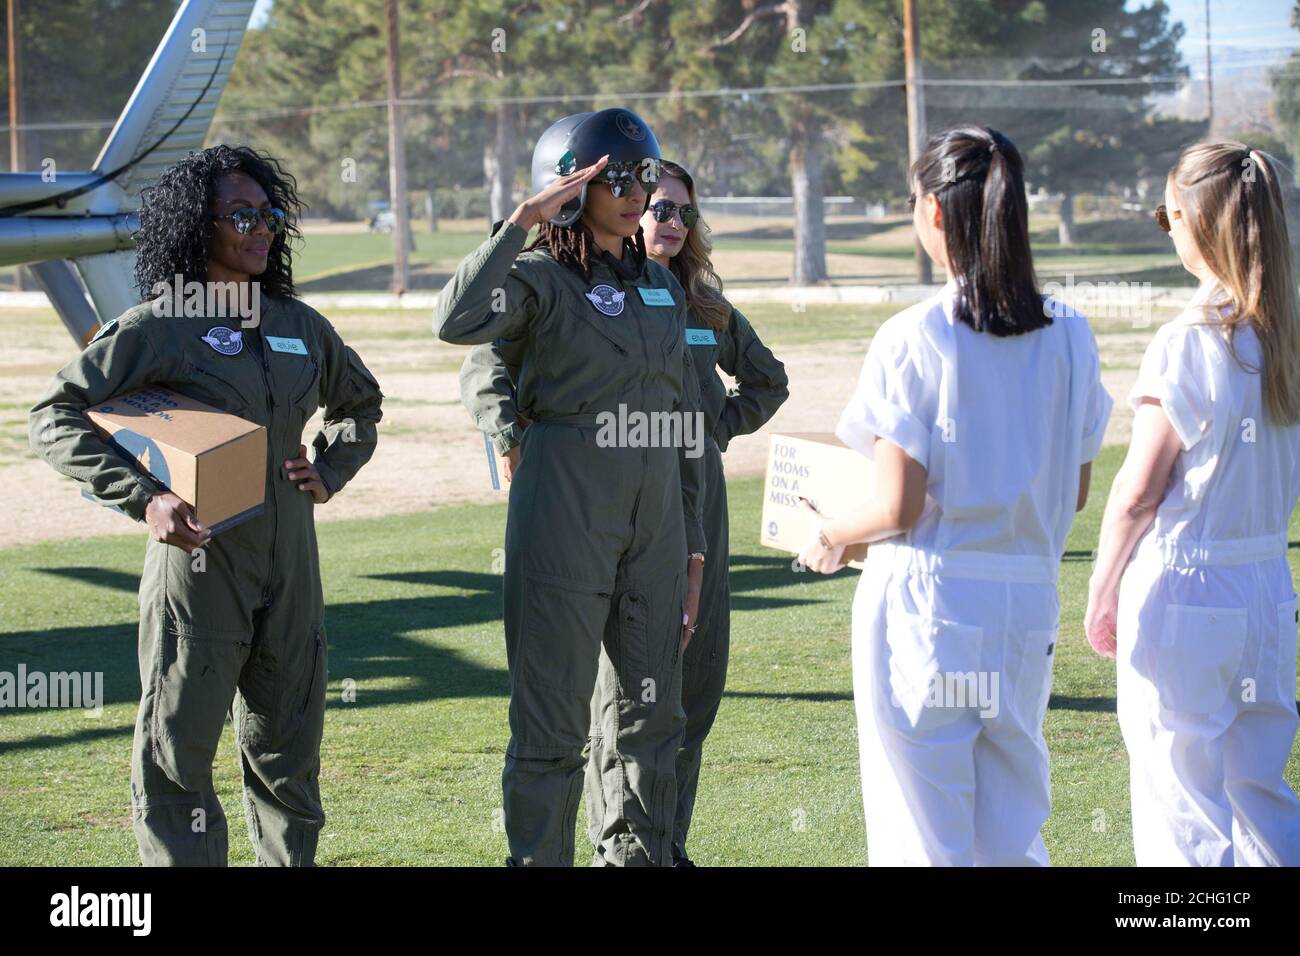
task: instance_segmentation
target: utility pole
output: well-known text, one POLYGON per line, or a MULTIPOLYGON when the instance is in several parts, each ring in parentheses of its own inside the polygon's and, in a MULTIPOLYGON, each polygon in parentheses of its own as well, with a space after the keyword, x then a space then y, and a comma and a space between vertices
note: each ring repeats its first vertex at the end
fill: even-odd
POLYGON ((1210 0, 1206 0, 1205 4, 1206 16, 1206 73, 1208 113, 1207 120, 1207 133, 1212 134, 1212 127, 1214 115, 1214 101, 1212 71, 1212 57, 1210 11, 1210 0))
POLYGON ((391 291, 399 295, 407 292, 409 272, 407 243, 409 237, 404 146, 399 109, 400 91, 400 60, 398 18, 396 0, 385 0, 385 12, 387 31, 388 111, 390 194, 390 207, 393 213, 394 262, 391 291))
MULTIPOLYGON (((20 16, 19 0, 7 0, 7 45, 8 67, 10 169, 14 172, 23 171, 25 164, 25 146, 22 128, 21 66, 20 62, 21 48, 18 32, 20 16)), ((24 291, 24 268, 18 265, 15 269, 15 291, 24 291)))
MULTIPOLYGON (((919 25, 916 12, 916 0, 903 0, 906 100, 908 131, 908 156, 909 168, 923 153, 925 138, 925 109, 921 73, 919 25)), ((933 280, 930 260, 918 238, 915 244, 915 252, 918 282, 929 285, 933 280)))

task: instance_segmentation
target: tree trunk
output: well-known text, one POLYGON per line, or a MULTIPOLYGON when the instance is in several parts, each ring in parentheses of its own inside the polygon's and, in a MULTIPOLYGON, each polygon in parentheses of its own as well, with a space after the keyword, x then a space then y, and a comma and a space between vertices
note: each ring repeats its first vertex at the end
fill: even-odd
POLYGON ((795 226, 794 230, 795 254, 793 284, 797 286, 811 285, 828 279, 825 256, 824 193, 822 161, 822 130, 818 121, 810 117, 805 117, 793 122, 791 129, 791 176, 795 226))
POLYGON ((503 104, 497 107, 494 136, 485 143, 483 165, 489 201, 489 225, 506 218, 513 212, 513 181, 517 158, 517 120, 515 108, 512 104, 503 104))
POLYGON ((1058 233, 1058 241, 1061 246, 1073 246, 1075 241, 1074 194, 1071 190, 1065 190, 1060 203, 1058 233))

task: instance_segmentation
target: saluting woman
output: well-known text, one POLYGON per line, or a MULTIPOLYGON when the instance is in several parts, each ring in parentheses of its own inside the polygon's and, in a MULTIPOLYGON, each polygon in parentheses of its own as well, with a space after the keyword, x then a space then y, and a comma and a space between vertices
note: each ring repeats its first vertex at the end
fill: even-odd
POLYGON ((510 865, 571 865, 592 699, 602 646, 617 677, 616 727, 612 742, 621 773, 599 841, 596 861, 611 865, 668 865, 677 785, 674 765, 685 718, 681 709, 681 646, 696 613, 705 545, 700 519, 702 437, 699 433, 698 385, 685 342, 687 298, 673 274, 646 256, 639 224, 659 174, 660 150, 650 127, 628 110, 616 108, 566 117, 544 132, 533 153, 533 196, 462 262, 440 296, 433 329, 445 341, 464 345, 496 342, 518 367, 518 412, 532 423, 522 435, 520 463, 511 483, 507 523, 504 620, 510 681, 510 739, 502 778, 510 865), (609 421, 631 421, 634 414, 679 422, 675 440, 648 442, 644 431, 609 429, 609 421), (525 240, 535 225, 540 235, 526 251, 525 240))
MULTIPOLYGON (((687 724, 677 759, 677 807, 674 822, 672 848, 674 866, 692 866, 685 846, 698 789, 703 745, 718 714, 728 666, 730 641, 729 540, 727 492, 721 453, 733 437, 755 432, 773 416, 789 394, 784 366, 761 341, 750 323, 721 293, 721 282, 711 263, 707 224, 701 219, 694 179, 681 165, 664 160, 659 181, 641 222, 649 258, 672 271, 684 291, 688 307, 686 338, 700 386, 706 433, 703 523, 710 550, 703 572, 699 619, 684 649, 682 699, 687 724), (737 386, 729 394, 717 370, 733 375, 737 386)), ((504 448, 503 471, 510 477, 518 463, 519 447, 514 436, 521 425, 513 391, 518 372, 494 345, 479 346, 464 367, 461 392, 477 418, 504 448)), ((599 846, 606 807, 605 791, 618 777, 617 749, 606 746, 606 738, 616 730, 615 674, 603 654, 593 711, 586 794, 592 843, 599 846)))

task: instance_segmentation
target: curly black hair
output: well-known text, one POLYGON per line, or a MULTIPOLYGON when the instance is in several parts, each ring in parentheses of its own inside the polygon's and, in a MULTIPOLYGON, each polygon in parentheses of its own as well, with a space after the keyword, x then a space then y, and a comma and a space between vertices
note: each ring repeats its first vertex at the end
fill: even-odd
POLYGON ((302 239, 296 222, 305 206, 297 195, 295 178, 270 156, 246 146, 229 146, 224 144, 193 152, 164 171, 155 184, 142 190, 136 245, 135 282, 143 301, 152 300, 157 282, 172 284, 177 273, 187 281, 206 281, 209 242, 216 228, 210 212, 220 176, 237 171, 245 173, 260 185, 273 205, 286 212, 285 229, 271 241, 266 270, 257 277, 264 295, 295 297, 289 239, 302 239))
MULTIPOLYGON (((589 282, 592 276, 591 267, 593 262, 601 257, 601 251, 590 228, 582 217, 572 225, 565 227, 546 222, 540 223, 538 237, 522 251, 527 251, 544 246, 558 262, 576 270, 589 282)), ((647 256, 643 230, 639 225, 634 238, 623 238, 623 250, 631 249, 637 262, 644 262, 647 256)), ((645 209, 649 207, 649 196, 647 196, 645 209)))

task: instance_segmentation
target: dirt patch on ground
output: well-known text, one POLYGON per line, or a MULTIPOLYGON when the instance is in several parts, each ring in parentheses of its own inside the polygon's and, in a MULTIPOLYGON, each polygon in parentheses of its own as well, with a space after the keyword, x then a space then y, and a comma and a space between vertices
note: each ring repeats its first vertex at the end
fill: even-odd
MULTIPOLYGON (((398 514, 463 502, 502 502, 506 493, 491 490, 483 441, 459 402, 457 375, 464 350, 437 342, 429 332, 429 315, 389 311, 372 313, 341 313, 330 317, 345 339, 361 354, 382 383, 386 397, 381 439, 374 458, 336 500, 317 510, 319 521, 398 514)), ((74 354, 74 345, 51 310, 7 310, 0 318, 0 480, 10 504, 0 515, 0 543, 7 545, 131 532, 134 526, 125 517, 84 500, 75 482, 59 477, 31 454, 26 440, 27 410, 42 394, 55 370, 74 354)), ((818 343, 777 349, 790 374, 792 396, 764 432, 735 439, 726 455, 726 470, 732 478, 761 473, 770 431, 831 431, 854 386, 866 343, 818 343)), ((1149 334, 1099 335, 1106 386, 1117 403, 1107 436, 1107 444, 1127 441, 1131 416, 1124 401, 1149 334)))

